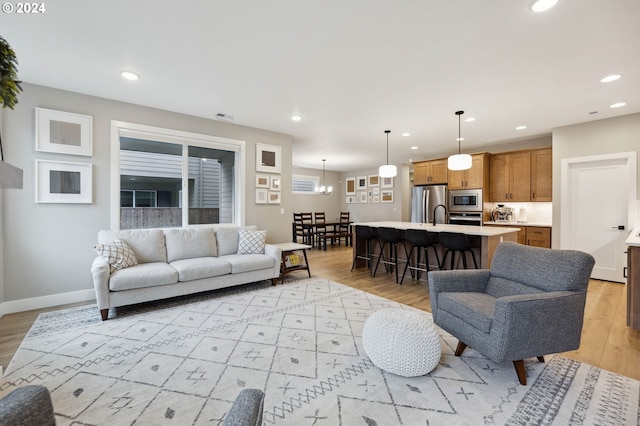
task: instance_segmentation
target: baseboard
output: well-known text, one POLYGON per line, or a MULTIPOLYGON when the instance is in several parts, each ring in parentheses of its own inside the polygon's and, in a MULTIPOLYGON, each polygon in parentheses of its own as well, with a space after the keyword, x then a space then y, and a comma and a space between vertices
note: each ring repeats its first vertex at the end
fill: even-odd
POLYGON ((0 304, 0 317, 7 314, 45 308, 79 302, 95 300, 95 292, 92 288, 91 289, 83 290, 44 296, 5 302, 0 304))

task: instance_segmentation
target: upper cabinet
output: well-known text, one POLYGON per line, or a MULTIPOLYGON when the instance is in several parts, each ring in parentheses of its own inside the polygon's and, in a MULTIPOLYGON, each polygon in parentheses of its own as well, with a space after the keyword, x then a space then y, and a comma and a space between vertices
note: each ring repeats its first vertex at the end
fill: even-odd
POLYGON ((511 152, 490 155, 490 190, 489 201, 494 202, 517 202, 540 201, 551 201, 551 177, 552 171, 551 148, 511 152))
POLYGON ((531 153, 531 201, 549 202, 552 201, 552 148, 544 148, 546 149, 534 150, 531 153))
POLYGON ((447 184, 447 159, 436 160, 417 162, 413 163, 414 170, 413 175, 413 181, 414 185, 445 184, 447 184))
POLYGON ((461 189, 481 189, 488 186, 489 178, 489 155, 486 153, 472 154, 472 165, 471 169, 458 171, 448 170, 448 190, 461 189))

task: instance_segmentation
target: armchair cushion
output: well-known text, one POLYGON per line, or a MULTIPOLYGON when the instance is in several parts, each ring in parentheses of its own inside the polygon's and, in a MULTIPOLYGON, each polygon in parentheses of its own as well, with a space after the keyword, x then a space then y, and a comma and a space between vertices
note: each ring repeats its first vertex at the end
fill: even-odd
POLYGON ((13 391, 0 400, 0 424, 7 426, 31 425, 48 426, 55 426, 56 422, 53 408, 49 391, 46 387, 38 385, 31 385, 18 388, 13 391))
POLYGON ((496 298, 486 293, 466 292, 445 292, 439 294, 439 304, 440 308, 454 314, 465 322, 483 332, 488 333, 490 332, 493 319, 496 302, 496 298))

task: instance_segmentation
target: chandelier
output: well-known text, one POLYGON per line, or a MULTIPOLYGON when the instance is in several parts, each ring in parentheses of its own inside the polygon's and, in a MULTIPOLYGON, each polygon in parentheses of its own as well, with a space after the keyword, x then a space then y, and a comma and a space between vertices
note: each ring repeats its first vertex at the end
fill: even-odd
POLYGON ((332 192, 332 187, 330 186, 326 187, 325 184, 325 165, 326 159, 322 159, 323 163, 323 169, 322 186, 314 188, 317 195, 330 195, 332 192))

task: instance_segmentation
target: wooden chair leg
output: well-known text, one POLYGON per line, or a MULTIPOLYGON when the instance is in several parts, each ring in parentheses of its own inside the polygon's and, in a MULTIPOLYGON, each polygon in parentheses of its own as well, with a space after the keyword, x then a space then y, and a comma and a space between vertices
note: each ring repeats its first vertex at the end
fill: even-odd
POLYGON ((538 356, 537 358, 539 362, 544 363, 545 363, 544 356, 538 356))
POLYGON ((108 319, 108 317, 109 309, 101 309, 100 312, 102 321, 104 321, 108 319))
POLYGON ((513 361, 513 364, 515 368, 519 381, 521 385, 526 385, 526 371, 525 369, 523 360, 516 360, 518 361, 513 361))
POLYGON ((455 351, 455 356, 461 356, 461 355, 465 349, 466 349, 467 345, 461 341, 459 341, 455 351))

